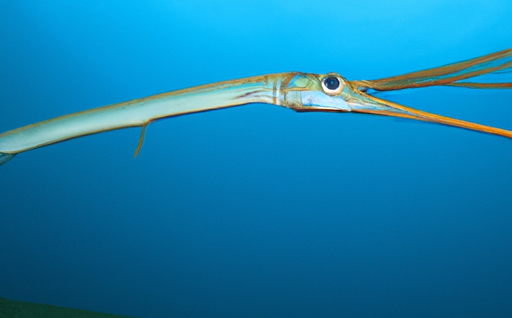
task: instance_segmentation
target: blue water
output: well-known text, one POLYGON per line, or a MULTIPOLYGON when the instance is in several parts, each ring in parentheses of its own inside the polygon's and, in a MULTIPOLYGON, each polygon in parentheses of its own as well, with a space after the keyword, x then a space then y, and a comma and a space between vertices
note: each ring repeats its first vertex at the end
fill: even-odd
MULTIPOLYGON (((143 317, 512 317, 512 140, 450 127, 368 115, 321 113, 298 113, 278 107, 259 104, 162 120, 150 125, 140 155, 133 159, 140 129, 128 129, 90 136, 23 153, 0 168, 0 296, 11 299, 143 317)), ((349 79, 374 79, 454 62, 512 47, 512 3, 508 0, 482 1, 275 1, 17 1, 0 3, 0 131, 5 131, 60 115, 176 89, 224 80, 282 71, 338 72, 349 79)), ((512 91, 471 90, 460 88, 428 88, 385 96, 407 106, 512 130, 512 91)))

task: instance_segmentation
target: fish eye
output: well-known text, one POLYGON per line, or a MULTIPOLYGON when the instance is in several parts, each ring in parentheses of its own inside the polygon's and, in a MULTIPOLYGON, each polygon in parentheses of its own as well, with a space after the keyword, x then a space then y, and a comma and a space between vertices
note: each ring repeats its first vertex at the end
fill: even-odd
POLYGON ((329 76, 331 77, 328 77, 323 80, 325 85, 327 89, 332 90, 336 90, 339 86, 339 80, 335 77, 329 76))
POLYGON ((343 87, 342 86, 340 80, 338 76, 330 75, 329 75, 322 79, 322 87, 325 93, 329 95, 335 95, 340 93, 343 87))

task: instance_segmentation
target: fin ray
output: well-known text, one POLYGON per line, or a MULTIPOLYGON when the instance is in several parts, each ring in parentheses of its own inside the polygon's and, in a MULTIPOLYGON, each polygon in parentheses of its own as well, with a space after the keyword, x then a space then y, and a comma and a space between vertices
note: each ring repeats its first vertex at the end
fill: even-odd
POLYGON ((14 154, 0 153, 0 165, 4 164, 5 163, 11 159, 16 155, 14 154))
POLYGON ((146 127, 149 124, 147 123, 142 126, 141 134, 139 138, 138 144, 134 154, 134 157, 138 157, 137 156, 140 150, 143 143, 146 127))
MULTIPOLYGON (((512 69, 512 48, 476 58, 439 67, 432 68, 401 75, 373 80, 368 80, 354 81, 360 86, 374 89, 379 91, 396 90, 408 88, 413 88, 438 85, 449 85, 458 81, 473 77, 491 73, 507 72, 512 69)), ((460 84, 451 86, 463 86, 475 88, 484 88, 482 85, 463 85, 460 84)), ((508 86, 498 85, 487 85, 485 88, 508 88, 508 86)))

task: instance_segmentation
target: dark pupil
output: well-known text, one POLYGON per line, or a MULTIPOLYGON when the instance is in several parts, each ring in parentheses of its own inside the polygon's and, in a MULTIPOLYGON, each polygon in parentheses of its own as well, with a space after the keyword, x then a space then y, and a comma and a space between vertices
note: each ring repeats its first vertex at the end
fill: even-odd
POLYGON ((328 77, 324 79, 324 83, 326 87, 330 90, 336 90, 339 86, 340 85, 339 80, 335 77, 328 77))

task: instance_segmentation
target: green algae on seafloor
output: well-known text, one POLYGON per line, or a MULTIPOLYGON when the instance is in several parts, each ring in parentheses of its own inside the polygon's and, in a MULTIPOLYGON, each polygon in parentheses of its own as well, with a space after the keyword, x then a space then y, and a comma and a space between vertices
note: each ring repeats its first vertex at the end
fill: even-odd
POLYGON ((99 313, 85 310, 67 308, 50 305, 30 303, 31 302, 14 301, 3 298, 0 297, 0 317, 3 318, 66 318, 70 317, 77 318, 128 318, 130 317, 110 314, 99 313))

